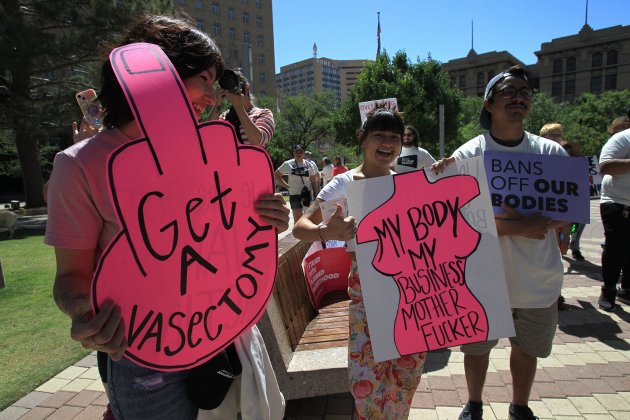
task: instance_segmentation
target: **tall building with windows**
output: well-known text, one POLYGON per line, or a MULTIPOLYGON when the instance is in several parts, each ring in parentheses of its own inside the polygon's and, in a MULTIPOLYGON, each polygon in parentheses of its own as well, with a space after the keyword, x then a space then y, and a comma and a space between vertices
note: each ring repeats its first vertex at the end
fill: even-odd
POLYGON ((525 66, 523 63, 507 51, 494 51, 486 53, 477 54, 475 50, 471 49, 466 57, 454 59, 449 61, 442 66, 449 74, 450 81, 452 86, 460 89, 465 96, 478 96, 483 97, 485 88, 488 82, 497 74, 503 70, 515 65, 525 66))
POLYGON ((367 60, 338 60, 314 57, 281 67, 280 71, 276 76, 277 97, 283 97, 301 95, 310 95, 324 91, 332 92, 338 104, 343 103, 367 60))
POLYGON ((483 96, 486 84, 494 74, 517 64, 524 66, 529 74, 533 87, 549 94, 557 100, 568 101, 585 92, 599 93, 608 90, 617 90, 630 89, 630 26, 616 26, 594 30, 586 23, 577 34, 554 39, 541 45, 540 51, 536 51, 537 62, 527 66, 507 51, 478 54, 472 48, 466 57, 451 60, 443 64, 443 68, 448 71, 452 86, 459 88, 467 96, 483 96))
POLYGON ((615 26, 598 30, 594 30, 587 24, 582 27, 578 34, 554 39, 541 45, 541 49, 535 53, 538 58, 538 63, 540 90, 548 92, 555 98, 559 100, 570 100, 581 93, 588 92, 597 93, 610 90, 630 89, 630 26, 615 26))
POLYGON ((249 80, 254 94, 258 96, 275 96, 275 65, 272 6, 272 0, 174 0, 175 4, 196 21, 199 29, 209 34, 216 42, 223 54, 227 68, 241 68, 244 74, 249 80))

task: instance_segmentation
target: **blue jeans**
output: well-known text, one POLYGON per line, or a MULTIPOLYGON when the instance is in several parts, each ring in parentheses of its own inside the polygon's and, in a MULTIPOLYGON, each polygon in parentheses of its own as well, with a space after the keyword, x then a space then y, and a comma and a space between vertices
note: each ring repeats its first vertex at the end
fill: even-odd
POLYGON ((166 372, 158 371, 142 367, 125 358, 117 362, 108 360, 108 384, 110 404, 113 412, 117 420, 138 420, 151 419, 174 420, 193 420, 197 418, 198 408, 189 400, 186 388, 186 381, 190 371, 166 372))

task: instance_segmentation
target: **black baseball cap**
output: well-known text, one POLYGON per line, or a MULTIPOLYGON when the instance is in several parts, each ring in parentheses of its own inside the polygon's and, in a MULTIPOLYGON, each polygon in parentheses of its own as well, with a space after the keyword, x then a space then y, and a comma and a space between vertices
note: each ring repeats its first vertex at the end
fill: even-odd
MULTIPOLYGON (((485 101, 488 100, 494 86, 506 78, 511 76, 520 78, 526 81, 529 86, 529 81, 524 71, 521 67, 515 67, 502 72, 494 76, 488 83, 485 89, 483 100, 485 101)), ((480 124, 485 130, 490 130, 492 121, 491 120, 491 114, 483 106, 480 115, 480 124)))
POLYGON ((303 150, 304 150, 304 148, 302 144, 297 144, 296 146, 295 144, 294 151, 303 150))

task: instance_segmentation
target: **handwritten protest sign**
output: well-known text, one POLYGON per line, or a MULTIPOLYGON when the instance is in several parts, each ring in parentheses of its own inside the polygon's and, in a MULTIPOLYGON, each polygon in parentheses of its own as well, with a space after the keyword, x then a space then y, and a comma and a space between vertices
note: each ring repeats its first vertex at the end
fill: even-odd
POLYGON ((375 360, 382 361, 409 354, 513 335, 514 331, 498 239, 489 197, 482 157, 451 164, 443 174, 436 175, 426 170, 356 181, 348 185, 348 200, 350 212, 358 221, 356 253, 375 360))
POLYGON ((277 239, 275 229, 264 223, 254 211, 253 203, 260 194, 274 191, 272 163, 263 149, 238 144, 233 127, 227 123, 215 121, 198 125, 184 86, 170 62, 159 47, 149 44, 133 44, 113 50, 109 58, 143 135, 140 139, 127 143, 112 153, 108 162, 109 187, 121 230, 104 252, 92 283, 92 301, 96 311, 108 298, 120 306, 126 329, 128 348, 125 356, 141 365, 160 370, 186 369, 203 363, 225 347, 260 318, 271 293, 277 265, 277 239))
POLYGON ((589 176, 590 193, 590 197, 600 197, 601 193, 602 176, 601 176, 598 158, 597 156, 587 156, 589 176))
POLYGON ((504 203, 514 208, 522 214, 539 213, 554 220, 581 223, 590 223, 590 212, 589 201, 590 191, 588 181, 588 163, 585 158, 573 157, 487 151, 484 156, 492 203, 495 213, 502 213, 501 204, 504 203))
POLYGON ((383 99, 361 102, 359 104, 359 109, 362 123, 366 119, 369 112, 370 111, 378 106, 384 108, 389 109, 393 109, 391 110, 397 109, 397 98, 386 98, 388 99, 383 99))

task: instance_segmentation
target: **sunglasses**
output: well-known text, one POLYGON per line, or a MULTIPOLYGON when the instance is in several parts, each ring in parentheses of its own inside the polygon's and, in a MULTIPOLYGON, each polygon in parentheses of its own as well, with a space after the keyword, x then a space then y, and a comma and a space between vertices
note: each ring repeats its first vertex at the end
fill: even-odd
POLYGON ((525 87, 520 89, 517 89, 511 86, 507 86, 495 92, 496 95, 499 95, 505 99, 514 99, 519 95, 525 100, 529 100, 531 97, 533 92, 529 87, 525 87))

